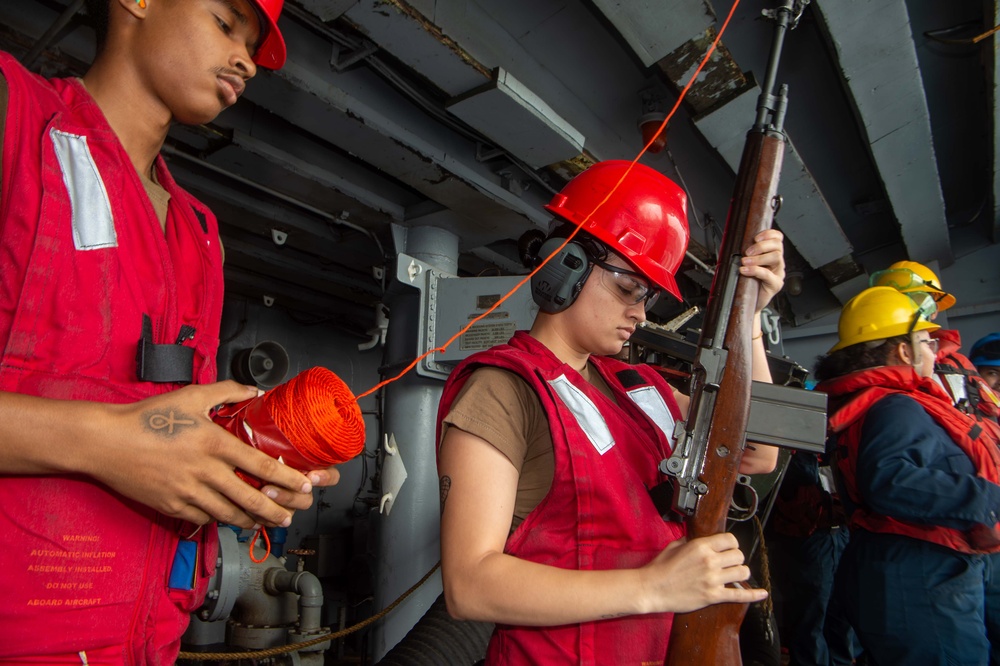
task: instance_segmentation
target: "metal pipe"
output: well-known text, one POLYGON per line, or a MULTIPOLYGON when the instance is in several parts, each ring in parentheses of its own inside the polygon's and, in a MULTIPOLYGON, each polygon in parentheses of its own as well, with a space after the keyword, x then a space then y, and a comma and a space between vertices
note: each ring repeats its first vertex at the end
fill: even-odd
MULTIPOLYGON (((429 570, 440 558, 440 517, 439 488, 436 464, 436 414, 444 382, 413 371, 383 388, 383 435, 393 435, 408 476, 388 514, 378 516, 379 559, 376 569, 376 608, 384 608, 429 570)), ((398 281, 390 285, 386 304, 392 313, 385 348, 385 367, 408 362, 425 350, 415 348, 420 328, 428 325, 421 318, 421 299, 430 296, 398 281)), ((442 591, 438 574, 374 627, 372 649, 376 663, 412 629, 442 591)), ((460 239, 450 232, 432 227, 415 227, 407 230, 405 243, 397 240, 397 250, 427 263, 442 273, 455 274, 460 239)))
POLYGON ((687 258, 690 260, 703 270, 711 275, 715 275, 715 269, 704 262, 692 253, 689 251, 685 252, 687 258))
POLYGON ((407 238, 407 250, 409 254, 419 260, 434 266, 437 270, 454 275, 458 273, 459 237, 452 232, 432 226, 419 226, 408 229, 407 238))
POLYGON ((288 624, 294 620, 294 613, 290 613, 280 595, 286 590, 275 590, 266 584, 276 573, 284 570, 273 556, 268 557, 267 563, 261 564, 253 563, 241 552, 241 589, 230 618, 241 624, 250 627, 258 626, 277 627, 288 624))
POLYGON ((292 592, 299 595, 299 633, 306 633, 321 630, 321 615, 324 598, 321 581, 309 571, 293 572, 277 568, 268 570, 265 580, 265 590, 272 594, 277 595, 286 592, 292 592))
POLYGON ((381 244, 375 233, 365 228, 347 221, 341 217, 325 211, 254 181, 212 164, 203 159, 193 156, 166 144, 160 150, 165 154, 183 159, 253 189, 318 216, 332 223, 352 229, 359 232, 372 239, 378 248, 380 256, 384 257, 385 253, 381 244))

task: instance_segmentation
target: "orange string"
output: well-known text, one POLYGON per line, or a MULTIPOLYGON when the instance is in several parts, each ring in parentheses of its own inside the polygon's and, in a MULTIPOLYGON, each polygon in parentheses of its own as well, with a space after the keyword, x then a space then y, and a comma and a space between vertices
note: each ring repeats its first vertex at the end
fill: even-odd
MULTIPOLYGON (((639 160, 665 129, 699 74, 714 52, 740 1, 736 0, 712 44, 656 133, 636 156, 613 188, 576 226, 568 238, 489 309, 472 320, 442 345, 424 352, 394 377, 383 381, 356 397, 339 377, 327 368, 313 367, 262 396, 267 410, 275 424, 300 453, 316 462, 317 467, 329 466, 350 460, 365 448, 365 427, 358 400, 397 380, 413 369, 423 359, 434 352, 442 352, 477 323, 493 312, 527 282, 571 241, 580 230, 614 194, 639 160)), ((271 553, 271 544, 266 529, 257 529, 249 545, 249 558, 256 563, 263 563, 271 553), (262 532, 266 544, 264 558, 256 559, 253 546, 262 532)))
POLYGON ((735 0, 722 26, 705 55, 657 131, 631 162, 619 180, 609 192, 576 226, 569 236, 533 270, 487 310, 473 319, 439 347, 430 349, 419 356, 395 376, 380 382, 370 389, 358 395, 358 399, 368 396, 384 386, 396 381, 408 373, 422 360, 433 353, 445 351, 452 343, 493 312, 527 282, 546 264, 554 257, 558 255, 592 217, 614 194, 639 160, 662 133, 675 113, 699 74, 713 54, 722 36, 726 30, 741 0, 735 0))
POLYGON ((259 528, 254 534, 249 544, 249 558, 255 563, 262 563, 269 557, 271 550, 271 545, 269 537, 265 528, 259 528), (263 559, 257 559, 254 554, 254 545, 261 534, 263 534, 265 545, 265 553, 263 559))

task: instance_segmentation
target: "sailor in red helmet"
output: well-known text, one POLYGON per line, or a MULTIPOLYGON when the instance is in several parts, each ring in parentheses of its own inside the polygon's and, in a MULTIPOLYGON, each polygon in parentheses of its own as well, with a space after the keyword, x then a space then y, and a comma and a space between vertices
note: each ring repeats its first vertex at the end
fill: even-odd
POLYGON ((209 210, 176 184, 159 154, 171 122, 206 123, 235 102, 259 67, 281 67, 286 49, 276 24, 283 0, 89 0, 87 10, 98 31, 98 56, 83 79, 44 79, 26 70, 10 54, 0 53, 0 122, 2 142, 2 188, 0 192, 0 530, 5 535, 0 554, 0 664, 174 664, 190 611, 200 605, 216 560, 216 530, 198 527, 216 520, 244 527, 289 524, 293 511, 311 505, 311 487, 336 482, 335 469, 302 474, 241 443, 207 418, 212 406, 253 397, 253 389, 230 382, 215 383, 223 284, 218 224, 209 210), (259 491, 235 475, 236 467, 266 481, 259 491))
MULTIPOLYGON (((536 255, 546 257, 614 190, 609 199, 583 224, 581 231, 532 279, 533 296, 541 309, 530 330, 517 332, 509 342, 466 359, 448 378, 439 411, 440 431, 439 468, 442 503, 441 546, 444 590, 449 612, 460 619, 493 621, 497 627, 488 649, 487 664, 623 664, 664 663, 673 614, 723 602, 754 602, 765 598, 765 591, 726 587, 750 575, 731 533, 686 542, 682 523, 664 521, 647 491, 665 481, 657 466, 671 451, 673 424, 685 416, 689 402, 646 365, 629 365, 613 359, 646 316, 646 310, 662 291, 680 299, 675 277, 689 241, 684 191, 660 173, 644 165, 611 160, 596 164, 570 182, 546 208, 557 216, 556 226, 536 255)), ((742 273, 760 280, 761 289, 754 320, 754 379, 771 381, 759 327, 760 311, 783 284, 782 234, 773 229, 760 234, 743 259, 742 273)), ((741 469, 744 473, 769 472, 777 462, 775 448, 748 447, 741 469)))

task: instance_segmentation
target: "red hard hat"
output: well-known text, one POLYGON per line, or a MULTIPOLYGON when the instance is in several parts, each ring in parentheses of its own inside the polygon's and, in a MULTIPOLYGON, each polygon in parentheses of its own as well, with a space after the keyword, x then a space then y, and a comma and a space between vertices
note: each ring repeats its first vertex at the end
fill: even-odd
POLYGON ((686 196, 683 190, 664 175, 650 167, 637 163, 629 171, 630 162, 613 160, 596 163, 573 179, 545 206, 546 210, 576 225, 590 215, 581 228, 607 245, 615 252, 630 262, 647 278, 679 299, 680 293, 674 276, 684 258, 689 238, 686 208, 686 196), (621 183, 608 199, 604 201, 621 179, 621 183))
POLYGON ((277 21, 283 7, 284 0, 252 0, 262 24, 261 29, 263 38, 253 58, 254 63, 259 66, 274 70, 281 68, 286 60, 286 45, 277 25, 277 21))

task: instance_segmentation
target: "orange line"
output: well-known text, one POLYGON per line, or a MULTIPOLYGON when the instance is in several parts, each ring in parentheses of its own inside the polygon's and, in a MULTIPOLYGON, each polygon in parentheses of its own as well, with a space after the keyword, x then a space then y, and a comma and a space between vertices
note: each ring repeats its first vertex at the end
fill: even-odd
POLYGON ((656 133, 630 163, 628 168, 608 194, 597 204, 593 210, 580 221, 569 237, 526 276, 484 313, 476 317, 439 347, 430 349, 419 356, 398 374, 377 384, 367 391, 357 396, 358 399, 368 396, 383 387, 401 378, 414 368, 422 360, 433 353, 445 351, 453 342, 494 311, 527 282, 571 241, 579 231, 614 194, 631 171, 633 167, 665 129, 699 74, 715 51, 717 45, 728 26, 741 0, 735 1, 722 26, 705 55, 656 133))

